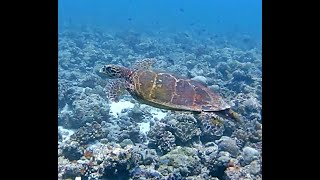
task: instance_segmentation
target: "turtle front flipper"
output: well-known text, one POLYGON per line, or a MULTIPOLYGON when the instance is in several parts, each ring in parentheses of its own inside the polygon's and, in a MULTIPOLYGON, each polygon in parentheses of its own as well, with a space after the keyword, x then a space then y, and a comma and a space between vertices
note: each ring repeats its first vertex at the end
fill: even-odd
POLYGON ((147 70, 151 69, 152 65, 155 64, 156 60, 155 58, 145 58, 143 59, 137 60, 133 65, 133 69, 136 70, 147 70))
POLYGON ((121 79, 117 79, 110 82, 110 83, 105 86, 104 90, 109 101, 114 102, 118 102, 120 100, 120 96, 125 93, 125 84, 121 79))

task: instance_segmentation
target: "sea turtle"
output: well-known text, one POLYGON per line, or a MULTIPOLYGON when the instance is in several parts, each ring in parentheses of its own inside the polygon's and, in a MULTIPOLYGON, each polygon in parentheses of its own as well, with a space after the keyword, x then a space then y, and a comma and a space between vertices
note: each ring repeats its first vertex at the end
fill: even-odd
POLYGON ((111 64, 102 66, 99 72, 112 79, 116 79, 106 86, 105 90, 110 101, 118 101, 121 94, 126 90, 130 93, 132 97, 141 103, 168 110, 183 111, 190 111, 195 113, 210 112, 214 112, 231 118, 238 121, 239 117, 223 99, 222 97, 199 82, 182 77, 169 73, 153 71, 151 67, 156 61, 156 59, 151 58, 147 58, 137 61, 132 69, 117 65, 111 64))

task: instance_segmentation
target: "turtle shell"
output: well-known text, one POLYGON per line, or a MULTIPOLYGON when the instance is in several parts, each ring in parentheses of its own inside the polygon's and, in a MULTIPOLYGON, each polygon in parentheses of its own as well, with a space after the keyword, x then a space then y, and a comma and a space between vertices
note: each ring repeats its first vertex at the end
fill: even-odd
POLYGON ((212 91, 200 83, 196 81, 184 78, 178 77, 172 74, 159 72, 155 72, 150 70, 141 70, 133 73, 130 79, 133 88, 129 91, 134 98, 143 103, 157 107, 166 109, 177 110, 183 110, 199 112, 205 111, 206 112, 222 111, 231 107, 222 99, 222 97, 212 91))

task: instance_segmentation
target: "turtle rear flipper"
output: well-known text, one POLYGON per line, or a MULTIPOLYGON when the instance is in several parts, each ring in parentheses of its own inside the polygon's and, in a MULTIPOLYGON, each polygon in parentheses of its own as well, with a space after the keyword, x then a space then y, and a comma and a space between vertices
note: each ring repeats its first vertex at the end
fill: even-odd
POLYGON ((118 102, 120 100, 120 96, 125 93, 125 87, 124 83, 121 79, 117 79, 110 82, 110 83, 105 86, 104 90, 109 101, 114 102, 118 102))
POLYGON ((154 58, 145 58, 143 59, 137 60, 133 65, 133 69, 136 70, 147 70, 151 69, 152 65, 156 62, 156 59, 154 58))
POLYGON ((234 120, 235 122, 242 123, 242 120, 239 114, 231 109, 227 109, 222 111, 217 112, 215 112, 223 117, 227 118, 228 120, 228 118, 234 120))

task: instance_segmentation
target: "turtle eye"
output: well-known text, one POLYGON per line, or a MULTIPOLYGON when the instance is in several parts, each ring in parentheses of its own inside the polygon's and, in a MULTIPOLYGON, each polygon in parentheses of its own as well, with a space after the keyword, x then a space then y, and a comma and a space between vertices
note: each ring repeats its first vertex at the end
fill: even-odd
POLYGON ((113 76, 112 67, 108 66, 103 66, 100 71, 100 72, 105 74, 109 76, 113 76))
POLYGON ((109 76, 114 77, 116 76, 116 72, 114 68, 109 66, 110 67, 106 67, 106 71, 109 76))
POLYGON ((111 65, 107 65, 103 66, 100 70, 100 72, 106 75, 110 78, 119 78, 121 74, 121 69, 119 67, 111 65))
POLYGON ((109 74, 112 73, 112 67, 108 66, 105 67, 105 72, 109 74))
POLYGON ((106 74, 107 74, 111 77, 118 77, 120 72, 119 69, 119 68, 112 66, 106 66, 105 69, 106 74))

